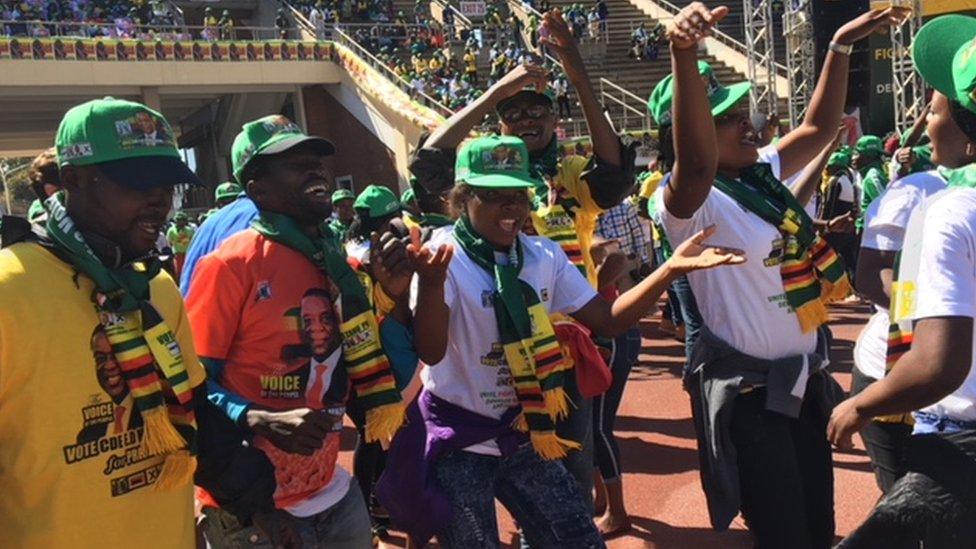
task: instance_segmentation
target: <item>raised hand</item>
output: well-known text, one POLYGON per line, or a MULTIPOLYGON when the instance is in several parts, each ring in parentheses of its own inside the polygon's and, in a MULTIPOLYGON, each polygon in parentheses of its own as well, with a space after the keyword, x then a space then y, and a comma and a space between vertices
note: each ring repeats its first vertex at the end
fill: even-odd
POLYGON ((672 269, 681 274, 685 274, 692 271, 711 268, 723 265, 732 265, 745 263, 746 258, 742 250, 707 245, 703 242, 715 233, 716 225, 710 225, 679 245, 674 252, 668 263, 672 269))
POLYGON ((527 64, 525 65, 520 65, 506 74, 497 82, 492 87, 489 91, 498 102, 514 95, 526 88, 530 87, 534 87, 537 92, 543 93, 547 87, 549 74, 546 69, 538 65, 527 64))
POLYGON ((710 35, 712 30, 729 12, 728 6, 721 6, 710 9, 700 2, 693 2, 681 10, 672 20, 668 26, 667 33, 674 49, 690 49, 696 47, 698 42, 703 38, 710 35))
POLYGON ((835 33, 833 41, 843 45, 850 45, 864 38, 889 26, 900 26, 904 21, 902 12, 893 7, 882 10, 871 10, 851 20, 838 29, 835 33))
POLYGON ((411 243, 407 245, 407 253, 412 265, 422 284, 441 285, 445 282, 448 268, 454 252, 454 246, 447 244, 439 246, 435 251, 423 246, 419 228, 413 227, 410 231, 411 243))
POLYGON ((371 245, 369 255, 369 267, 370 275, 383 289, 390 298, 396 300, 406 295, 409 288, 413 273, 413 269, 403 242, 397 238, 390 232, 386 232, 381 236, 374 231, 370 236, 371 245))
POLYGON ((543 18, 543 25, 549 32, 549 36, 540 38, 540 42, 544 44, 555 53, 563 65, 563 69, 568 72, 583 66, 582 58, 579 53, 576 41, 560 10, 556 8, 548 11, 543 18))

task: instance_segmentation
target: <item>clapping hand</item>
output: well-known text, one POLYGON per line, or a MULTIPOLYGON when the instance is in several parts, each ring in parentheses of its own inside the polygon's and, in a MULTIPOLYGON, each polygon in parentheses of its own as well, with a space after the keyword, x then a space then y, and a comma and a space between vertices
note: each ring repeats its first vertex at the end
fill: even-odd
POLYGON ((668 261, 669 266, 682 275, 692 271, 712 268, 723 265, 735 265, 745 263, 746 259, 744 252, 737 249, 708 245, 704 241, 715 233, 716 225, 711 225, 685 241, 676 248, 672 256, 668 261))

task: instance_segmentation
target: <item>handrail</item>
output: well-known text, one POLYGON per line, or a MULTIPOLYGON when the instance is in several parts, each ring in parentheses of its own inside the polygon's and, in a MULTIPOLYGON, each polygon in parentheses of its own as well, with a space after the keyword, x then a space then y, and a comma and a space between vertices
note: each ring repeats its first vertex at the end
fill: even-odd
POLYGON ((643 104, 644 100, 639 96, 615 83, 608 79, 600 77, 601 86, 604 85, 611 87, 620 92, 626 96, 633 99, 639 103, 643 104))
POLYGON ((423 98, 426 106, 438 109, 442 115, 449 117, 455 113, 452 110, 424 92, 414 90, 407 81, 398 75, 384 63, 341 29, 340 26, 336 26, 332 28, 336 34, 339 42, 353 50, 359 55, 368 61, 372 66, 386 75, 389 80, 397 85, 401 90, 411 96, 418 96, 423 98))
MULTIPOLYGON (((712 37, 735 50, 739 53, 747 57, 749 56, 749 48, 742 42, 721 30, 713 26, 712 31, 712 37)), ((667 8, 670 10, 670 17, 665 18, 655 17, 657 21, 665 21, 673 18, 682 8, 678 6, 669 0, 654 0, 654 2, 667 8)), ((784 64, 774 61, 775 68, 784 75, 787 73, 787 68, 784 64)))
POLYGON ((449 9, 454 15, 455 25, 460 21, 460 26, 469 29, 473 29, 474 25, 472 21, 449 2, 445 0, 432 0, 444 9, 449 9))

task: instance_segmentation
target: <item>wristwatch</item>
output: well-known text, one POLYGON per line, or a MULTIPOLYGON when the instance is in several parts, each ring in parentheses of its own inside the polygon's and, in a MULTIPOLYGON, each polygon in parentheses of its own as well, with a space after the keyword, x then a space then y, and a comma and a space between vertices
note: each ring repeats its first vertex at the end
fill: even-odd
POLYGON ((834 41, 831 41, 829 45, 829 50, 837 53, 843 55, 850 55, 852 51, 853 47, 852 45, 844 45, 834 41))

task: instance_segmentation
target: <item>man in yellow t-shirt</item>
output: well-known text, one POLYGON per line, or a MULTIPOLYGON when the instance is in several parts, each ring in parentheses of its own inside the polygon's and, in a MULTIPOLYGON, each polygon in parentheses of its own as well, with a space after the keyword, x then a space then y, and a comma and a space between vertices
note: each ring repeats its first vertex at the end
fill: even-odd
MULTIPOLYGON (((88 547, 194 548, 193 478, 219 492, 228 471, 242 472, 231 462, 250 459, 247 467, 261 467, 263 463, 253 450, 244 457, 240 440, 217 441, 205 433, 212 422, 204 385, 205 373, 196 354, 182 298, 173 280, 147 254, 152 251, 170 208, 174 185, 201 183, 180 159, 170 127, 160 114, 138 103, 107 98, 79 105, 66 113, 56 136, 57 155, 64 190, 46 200, 47 221, 33 228, 20 218, 4 217, 0 272, 0 460, 0 546, 21 548, 88 547), (133 138, 136 115, 151 116, 167 137, 150 143, 133 138), (164 451, 147 445, 149 438, 168 445, 164 451), (212 446, 216 442, 226 454, 219 456, 212 446)), ((273 487, 253 491, 270 503, 273 487)), ((247 475, 233 480, 247 482, 247 475)))
MULTIPOLYGON (((594 153, 589 156, 568 155, 560 158, 555 130, 556 121, 551 94, 541 92, 548 84, 548 70, 536 65, 520 65, 504 76, 477 99, 437 128, 418 151, 410 167, 419 184, 435 195, 453 185, 454 152, 471 130, 493 111, 498 115, 501 134, 520 137, 528 147, 531 172, 538 180, 535 190, 536 207, 532 217, 535 232, 559 243, 570 259, 596 287, 596 270, 590 251, 599 213, 618 204, 628 195, 633 183, 634 148, 624 148, 609 122, 603 117, 601 106, 593 90, 578 48, 564 20, 556 12, 548 12, 544 20, 553 49, 558 54, 569 83, 575 88, 592 136, 594 153)), ((567 389, 574 406, 569 418, 556 427, 561 436, 584 444, 582 451, 572 453, 563 461, 579 482, 584 494, 591 494, 593 478, 593 456, 590 436, 592 421, 591 401, 579 396, 571 379, 567 389)))
POLYGON ((465 74, 469 76, 470 83, 476 85, 478 84, 478 80, 477 57, 473 49, 468 49, 462 59, 465 65, 465 74))

